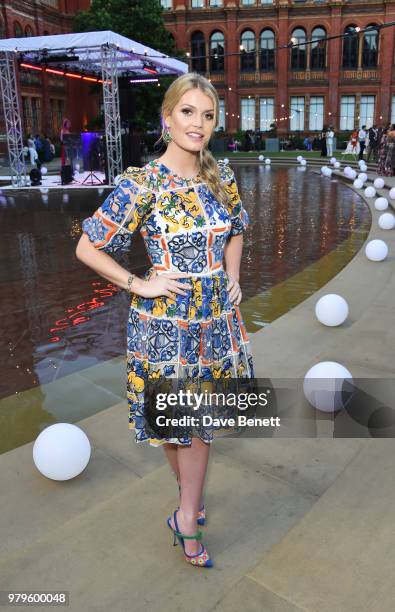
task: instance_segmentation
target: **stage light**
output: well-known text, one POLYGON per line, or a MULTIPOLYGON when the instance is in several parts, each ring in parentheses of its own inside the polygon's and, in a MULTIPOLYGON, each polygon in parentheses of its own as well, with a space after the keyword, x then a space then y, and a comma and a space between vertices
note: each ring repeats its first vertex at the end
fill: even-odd
POLYGON ((42 176, 40 170, 37 168, 32 168, 30 171, 29 175, 31 183, 31 186, 37 186, 41 185, 41 180, 42 176))

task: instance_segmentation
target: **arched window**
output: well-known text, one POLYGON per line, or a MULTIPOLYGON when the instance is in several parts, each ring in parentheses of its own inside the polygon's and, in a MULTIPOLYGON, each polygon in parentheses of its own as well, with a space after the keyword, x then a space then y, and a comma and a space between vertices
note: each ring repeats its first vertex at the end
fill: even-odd
MULTIPOLYGON (((363 33, 362 62, 362 67, 367 68, 372 68, 377 67, 378 59, 378 51, 379 33, 377 29, 372 29, 367 31, 363 33)), ((374 28, 377 24, 369 24, 368 28, 374 28)))
POLYGON ((205 41, 203 33, 199 31, 192 33, 191 40, 191 56, 192 60, 191 62, 192 70, 198 72, 206 72, 205 57, 205 41))
POLYGON ((14 22, 14 37, 18 38, 23 37, 23 30, 19 22, 14 22))
POLYGON ((31 26, 27 25, 25 28, 25 35, 26 37, 30 37, 34 36, 34 32, 31 26))
POLYGON ((217 31, 211 35, 210 40, 210 72, 224 72, 224 52, 225 42, 223 33, 217 31))
POLYGON ((242 33, 240 41, 241 48, 240 63, 240 70, 246 72, 255 71, 255 36, 254 32, 250 30, 247 30, 242 33))
POLYGON ((273 31, 269 29, 266 29, 261 32, 260 39, 260 70, 266 72, 275 70, 275 54, 274 50, 275 44, 275 36, 273 31))
POLYGON ((291 68, 298 70, 306 68, 306 45, 304 44, 306 41, 306 34, 303 28, 297 28, 293 31, 291 39, 295 46, 291 50, 291 68))
POLYGON ((343 68, 357 68, 358 66, 359 36, 355 29, 355 25, 350 25, 345 28, 344 33, 346 35, 343 39, 343 68))
POLYGON ((311 43, 310 68, 313 69, 325 69, 326 65, 326 43, 325 39, 326 35, 326 31, 321 27, 316 27, 312 32, 311 39, 315 41, 311 43))

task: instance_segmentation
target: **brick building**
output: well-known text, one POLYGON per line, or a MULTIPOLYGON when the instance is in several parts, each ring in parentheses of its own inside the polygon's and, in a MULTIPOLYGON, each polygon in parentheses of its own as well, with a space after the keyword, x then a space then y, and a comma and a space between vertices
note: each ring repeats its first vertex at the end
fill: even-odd
POLYGON ((173 35, 178 47, 190 52, 190 70, 195 70, 207 76, 215 84, 221 100, 221 124, 229 133, 241 129, 267 130, 275 120, 279 135, 317 132, 325 125, 333 125, 336 131, 351 130, 364 124, 395 122, 394 26, 358 34, 358 28, 395 21, 395 0, 161 0, 166 28, 173 35), (313 43, 288 48, 274 49, 290 43, 291 39, 300 43, 314 39, 313 43), (347 31, 356 32, 352 37, 322 40, 327 37, 339 35, 347 31))
MULTIPOLYGON (((23 128, 25 137, 29 132, 49 135, 53 140, 58 140, 62 120, 65 116, 71 119, 73 131, 80 131, 87 119, 97 114, 97 96, 89 95, 89 85, 62 77, 29 70, 19 69, 20 99, 23 115, 23 128)), ((77 11, 89 8, 90 0, 14 0, 10 1, 0 0, 0 38, 26 37, 68 33, 73 31, 73 17, 77 11)), ((0 103, 0 148, 4 155, 6 148, 6 142, 4 121, 1 100, 0 103)))

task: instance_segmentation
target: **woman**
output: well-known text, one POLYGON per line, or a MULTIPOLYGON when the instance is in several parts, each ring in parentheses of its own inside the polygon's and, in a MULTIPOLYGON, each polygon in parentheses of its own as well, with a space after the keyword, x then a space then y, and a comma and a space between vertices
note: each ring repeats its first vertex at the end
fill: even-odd
POLYGON ((62 124, 61 130, 60 131, 61 153, 61 166, 65 165, 67 161, 70 163, 70 160, 68 156, 69 152, 68 150, 67 152, 64 143, 64 135, 67 135, 71 133, 71 122, 68 118, 64 118, 62 124))
MULTIPOLYGON (((187 73, 173 81, 166 93, 161 107, 162 139, 168 145, 163 155, 140 168, 128 167, 116 188, 94 214, 83 222, 83 234, 77 246, 77 257, 107 279, 130 291, 132 296, 128 326, 128 351, 127 368, 129 415, 129 428, 135 430, 136 442, 148 442, 153 446, 162 446, 178 482, 181 499, 179 507, 166 521, 183 547, 185 560, 195 566, 209 567, 213 564, 201 540, 201 532, 196 532, 196 523, 204 524, 206 516, 202 497, 212 435, 210 428, 173 426, 159 428, 151 400, 160 390, 167 391, 174 382, 183 390, 203 393, 208 390, 227 389, 227 385, 248 389, 254 375, 249 341, 238 305, 242 296, 238 280, 244 232, 250 220, 240 200, 233 172, 227 164, 215 161, 207 147, 219 119, 219 100, 216 90, 206 78, 196 73, 187 73), (122 248, 137 228, 141 230, 153 267, 140 279, 119 265, 107 254, 122 248)), ((203 407, 203 414, 227 415, 233 410, 227 405, 219 407, 210 402, 203 407)), ((177 404, 172 414, 183 415, 186 411, 177 404)))
POLYGON ((393 150, 393 141, 392 143, 392 147, 390 147, 391 141, 393 137, 390 138, 391 132, 389 126, 385 127, 381 136, 380 142, 378 150, 378 157, 377 174, 380 176, 393 176, 392 156, 393 150))
POLYGON ((327 150, 326 141, 327 127, 325 126, 324 125, 323 130, 320 136, 321 153, 320 157, 327 157, 327 150))
POLYGON ((38 158, 38 156, 34 140, 32 135, 31 132, 28 136, 27 141, 27 145, 30 157, 30 161, 31 165, 35 164, 38 158))

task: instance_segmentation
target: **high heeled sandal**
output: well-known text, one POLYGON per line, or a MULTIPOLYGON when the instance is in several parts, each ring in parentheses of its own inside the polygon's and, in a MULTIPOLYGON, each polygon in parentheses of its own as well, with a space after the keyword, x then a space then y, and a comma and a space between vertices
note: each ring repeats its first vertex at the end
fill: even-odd
MULTIPOLYGON (((198 511, 197 516, 197 523, 202 526, 205 525, 206 519, 206 511, 204 503, 198 511)), ((177 475, 176 477, 177 481, 179 490, 179 494, 181 497, 181 489, 179 481, 177 475)), ((179 509, 179 506, 176 508, 179 509)))
POLYGON ((192 565, 198 567, 213 567, 213 563, 203 543, 201 541, 201 550, 196 555, 188 555, 185 550, 184 539, 191 539, 202 540, 202 533, 199 529, 194 535, 187 535, 180 532, 176 516, 178 509, 173 512, 173 518, 175 529, 171 526, 171 517, 167 517, 167 524, 174 534, 173 546, 177 546, 177 538, 183 548, 185 560, 192 565))

